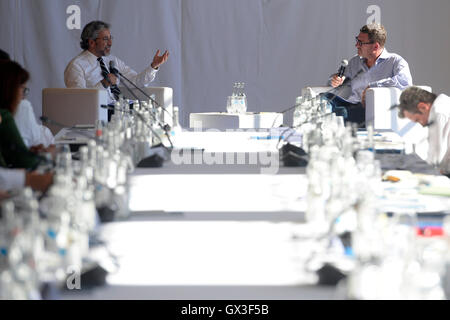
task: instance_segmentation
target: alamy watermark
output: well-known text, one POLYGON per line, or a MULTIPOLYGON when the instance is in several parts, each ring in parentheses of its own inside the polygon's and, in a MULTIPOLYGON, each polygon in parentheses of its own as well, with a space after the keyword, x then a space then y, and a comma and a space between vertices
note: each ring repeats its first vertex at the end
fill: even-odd
POLYGON ((66 282, 66 286, 68 290, 81 290, 81 269, 79 266, 71 265, 72 266, 68 266, 66 271, 67 275, 66 282))
MULTIPOLYGON (((279 154, 278 150, 273 151, 269 150, 265 151, 245 152, 211 152, 195 149, 191 150, 181 149, 173 149, 171 152, 171 160, 176 165, 250 165, 259 166, 260 173, 265 174, 276 174, 279 170, 279 154)), ((255 134, 263 134, 267 135, 271 134, 267 130, 247 129, 227 129, 224 131, 229 133, 242 132, 247 132, 255 134)), ((204 130, 203 131, 201 121, 194 123, 194 132, 221 132, 220 130, 212 128, 204 130)))

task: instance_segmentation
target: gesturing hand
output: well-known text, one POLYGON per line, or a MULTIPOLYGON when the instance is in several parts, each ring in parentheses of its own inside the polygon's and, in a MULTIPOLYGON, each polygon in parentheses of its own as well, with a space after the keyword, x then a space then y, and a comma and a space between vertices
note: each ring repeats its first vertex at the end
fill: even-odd
POLYGON ((158 49, 155 55, 151 64, 151 67, 155 69, 158 69, 160 65, 161 65, 167 61, 169 54, 170 53, 166 50, 163 55, 159 56, 160 52, 160 50, 158 49))

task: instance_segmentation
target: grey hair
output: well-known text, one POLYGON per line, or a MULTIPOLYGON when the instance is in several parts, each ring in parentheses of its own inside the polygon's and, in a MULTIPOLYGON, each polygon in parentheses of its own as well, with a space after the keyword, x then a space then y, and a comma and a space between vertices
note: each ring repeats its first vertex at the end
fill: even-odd
POLYGON ((87 50, 89 47, 89 39, 95 40, 100 32, 105 29, 110 29, 110 25, 107 23, 100 21, 92 21, 85 26, 81 34, 81 38, 80 45, 83 50, 87 50))
POLYGON ((400 97, 400 104, 396 107, 398 107, 398 114, 400 118, 405 118, 404 111, 415 114, 420 113, 418 106, 420 102, 433 104, 437 96, 437 95, 428 91, 415 86, 411 86, 403 91, 400 97))

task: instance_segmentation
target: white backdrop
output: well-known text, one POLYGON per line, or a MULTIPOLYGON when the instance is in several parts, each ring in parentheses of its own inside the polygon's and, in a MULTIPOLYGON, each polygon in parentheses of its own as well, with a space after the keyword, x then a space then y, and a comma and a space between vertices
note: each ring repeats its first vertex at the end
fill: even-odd
POLYGON ((0 0, 0 47, 29 70, 32 77, 29 86, 32 90, 30 97, 37 115, 41 116, 41 90, 47 87, 64 87, 63 72, 68 61, 80 52, 79 39, 83 26, 95 18, 112 24, 113 44, 112 52, 138 71, 149 65, 157 48, 170 51, 169 61, 161 68, 153 85, 174 87, 174 104, 180 106, 182 125, 187 125, 190 112, 225 111, 226 96, 230 94, 234 82, 245 82, 250 111, 280 111, 293 104, 302 87, 309 85, 324 85, 329 75, 336 71, 341 60, 355 55, 354 38, 363 24, 374 21, 383 22, 388 32, 387 49, 401 55, 409 62, 414 83, 430 85, 434 92, 450 93, 450 64, 447 59, 450 49, 450 0, 398 0, 394 1, 366 0, 0 0))

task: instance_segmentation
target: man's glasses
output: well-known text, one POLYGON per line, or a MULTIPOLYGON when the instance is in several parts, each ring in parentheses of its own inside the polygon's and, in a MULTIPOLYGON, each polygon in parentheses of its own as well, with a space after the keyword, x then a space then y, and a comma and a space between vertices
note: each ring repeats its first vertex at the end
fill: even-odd
POLYGON ((359 37, 355 37, 356 43, 359 47, 360 46, 368 44, 372 44, 375 42, 362 42, 362 41, 357 38, 359 37))
POLYGON ((113 36, 109 36, 111 37, 96 38, 96 40, 99 39, 105 42, 112 41, 113 40, 113 36))

